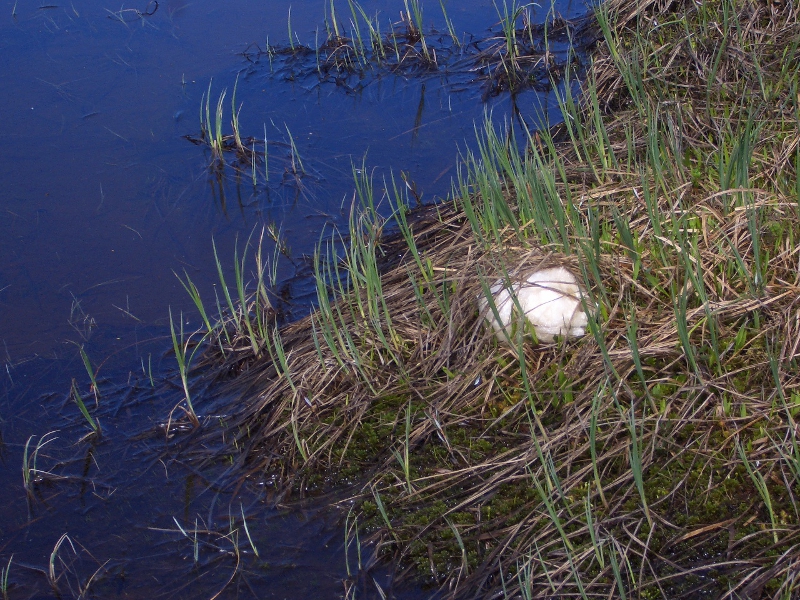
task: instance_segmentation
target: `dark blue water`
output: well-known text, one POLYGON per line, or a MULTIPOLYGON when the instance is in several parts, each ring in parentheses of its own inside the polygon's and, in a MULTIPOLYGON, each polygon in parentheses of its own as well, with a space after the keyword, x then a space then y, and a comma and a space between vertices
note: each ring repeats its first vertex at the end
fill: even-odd
MULTIPOLYGON (((231 267, 234 246, 265 225, 274 224, 292 251, 279 260, 278 285, 289 319, 308 313, 312 290, 306 256, 335 227, 345 230, 353 194, 353 165, 371 170, 380 194, 382 178, 404 173, 425 203, 448 194, 460 151, 474 145, 475 129, 490 111, 494 122, 559 120, 553 92, 487 95, 483 83, 465 71, 392 74, 372 70, 354 87, 321 82, 302 60, 285 69, 257 50, 287 48, 290 10, 295 43, 311 45, 325 32, 323 1, 224 2, 168 0, 132 4, 89 0, 78 3, 41 4, 5 2, 0 7, 0 81, 3 124, 0 146, 0 500, 0 567, 10 566, 10 598, 89 596, 211 598, 222 589, 221 597, 343 597, 351 587, 362 597, 378 597, 377 585, 390 591, 389 571, 347 576, 341 513, 325 509, 331 499, 275 508, 264 488, 216 489, 213 473, 199 473, 181 462, 179 448, 159 430, 177 401, 167 310, 184 317, 188 330, 200 325, 191 302, 173 273, 187 273, 210 301, 216 282, 212 238, 227 269, 231 267), (229 163, 221 172, 209 172, 210 152, 183 137, 200 135, 200 104, 211 83, 212 106, 226 88, 224 133, 230 133, 230 98, 236 81, 242 135, 269 139, 269 180, 259 172, 255 186, 247 168, 239 176, 229 163), (104 430, 102 441, 80 440, 88 431, 68 393, 73 377, 104 430), (26 441, 31 465, 34 446, 49 439, 36 457, 39 473, 25 493, 22 468, 26 441), (83 345, 100 379, 101 394, 96 406, 77 347, 83 345), (291 174, 290 143, 303 161, 305 176, 291 174), (242 513, 258 553, 256 557, 242 525, 242 513), (51 558, 56 582, 48 581, 51 558)), ((497 32, 498 13, 492 1, 451 1, 445 6, 458 34, 484 41, 497 32)), ((380 12, 384 31, 403 7, 402 0, 363 1, 366 13, 380 12)), ((438 1, 425 3, 425 27, 445 31, 438 1)), ((554 11, 570 20, 586 12, 582 2, 561 2, 554 11)), ((412 587, 395 590, 398 597, 428 596, 412 587)), ((350 19, 346 3, 336 4, 343 23, 350 19)), ((535 9, 534 19, 545 20, 547 9, 535 9)))

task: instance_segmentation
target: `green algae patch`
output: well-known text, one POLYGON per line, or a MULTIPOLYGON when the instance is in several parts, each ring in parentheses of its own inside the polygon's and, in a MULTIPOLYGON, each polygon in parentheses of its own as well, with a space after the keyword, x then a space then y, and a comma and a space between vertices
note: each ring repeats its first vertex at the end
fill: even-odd
POLYGON ((333 492, 348 495, 349 519, 377 557, 455 597, 793 598, 800 592, 800 368, 800 188, 796 176, 800 160, 800 27, 794 5, 737 0, 661 3, 616 1, 597 10, 598 26, 604 37, 579 100, 562 91, 563 125, 533 134, 483 129, 477 154, 466 154, 452 199, 410 212, 404 189, 389 181, 382 192, 361 172, 346 248, 322 247, 315 259, 320 307, 308 318, 260 336, 223 318, 202 359, 205 376, 218 380, 237 405, 225 428, 207 426, 200 436, 212 448, 222 435, 236 475, 275 482, 277 499, 333 492), (525 325, 514 330, 509 343, 498 343, 486 324, 488 291, 497 281, 515 282, 535 270, 563 266, 587 289, 582 308, 590 315, 585 337, 542 344, 525 325), (394 204, 391 220, 376 214, 379 192, 394 204))

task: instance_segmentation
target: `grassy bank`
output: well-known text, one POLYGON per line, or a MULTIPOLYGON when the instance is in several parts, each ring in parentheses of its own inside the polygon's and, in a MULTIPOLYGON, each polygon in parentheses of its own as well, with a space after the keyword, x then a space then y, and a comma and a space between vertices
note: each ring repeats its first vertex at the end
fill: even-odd
POLYGON ((320 307, 313 315, 278 332, 266 319, 261 289, 246 312, 230 299, 225 322, 208 326, 211 341, 202 359, 205 375, 239 398, 240 412, 218 427, 209 423, 197 434, 218 448, 221 431, 235 473, 278 482, 282 495, 352 489, 347 535, 377 541, 377 554, 457 597, 757 598, 794 598, 800 589, 800 389, 800 288, 797 281, 800 256, 800 101, 798 8, 787 3, 732 0, 635 4, 618 0, 597 13, 603 37, 579 101, 563 95, 564 125, 513 141, 487 126, 477 155, 466 156, 452 202, 409 213, 402 186, 387 182, 399 233, 385 236, 372 181, 361 177, 356 184, 361 209, 353 212, 345 257, 322 249, 316 259, 320 307), (565 265, 585 281, 591 314, 588 335, 579 341, 537 345, 519 336, 511 346, 496 343, 476 307, 493 282, 552 264, 565 265))

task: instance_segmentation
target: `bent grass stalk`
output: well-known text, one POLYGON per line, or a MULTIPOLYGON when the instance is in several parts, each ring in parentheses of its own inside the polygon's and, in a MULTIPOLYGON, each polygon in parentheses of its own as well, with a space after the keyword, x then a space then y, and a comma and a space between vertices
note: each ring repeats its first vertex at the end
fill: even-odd
POLYGON ((423 30, 423 9, 419 0, 403 0, 405 8, 405 12, 408 24, 414 27, 414 32, 419 38, 423 55, 426 60, 430 60, 431 56, 427 44, 423 30))
POLYGON ((192 404, 189 386, 188 377, 189 368, 194 354, 200 346, 199 343, 194 351, 187 357, 188 346, 191 340, 191 336, 184 341, 183 313, 180 314, 180 323, 179 338, 176 331, 170 307, 169 313, 171 340, 172 338, 173 348, 178 366, 187 407, 186 413, 192 423, 195 427, 199 426, 199 420, 192 404))
POLYGON ((89 376, 92 383, 92 391, 94 394, 95 403, 97 403, 100 396, 100 391, 97 386, 97 380, 95 377, 91 362, 86 354, 86 352, 83 348, 83 346, 80 347, 81 355, 81 359, 83 359, 83 366, 86 367, 86 372, 89 376))
POLYGON ((210 109, 210 102, 213 79, 211 79, 203 100, 201 100, 201 129, 205 138, 211 149, 213 162, 219 162, 223 160, 224 142, 224 137, 222 132, 223 104, 228 89, 223 90, 217 101, 214 121, 212 121, 210 109), (202 111, 204 106, 204 116, 202 111))
POLYGON ((263 258, 263 241, 266 229, 262 229, 255 255, 256 270, 257 276, 254 297, 252 301, 253 309, 255 314, 254 323, 258 346, 260 347, 269 334, 269 327, 273 310, 264 279, 265 274, 269 267, 269 283, 274 288, 277 281, 277 275, 279 252, 283 239, 278 235, 275 241, 277 247, 273 253, 272 258, 269 264, 263 258))
MULTIPOLYGON (((351 25, 355 32, 355 36, 353 36, 351 31, 351 39, 355 40, 354 44, 353 44, 356 55, 361 63, 366 64, 367 60, 366 55, 366 50, 363 41, 356 7, 355 6, 353 0, 348 0, 348 3, 352 18, 351 25)), ((368 18, 364 20, 369 24, 368 18)))
POLYGON ((58 578, 56 577, 55 566, 56 560, 61 547, 65 542, 69 544, 73 554, 77 554, 73 543, 67 533, 63 533, 56 543, 50 555, 48 573, 48 581, 55 592, 60 595, 58 583, 58 578))
POLYGON ((255 191, 258 183, 257 170, 257 155, 256 151, 255 142, 253 141, 251 149, 251 174, 252 184, 255 191))
POLYGON ((92 417, 88 410, 78 389, 76 380, 72 378, 71 394, 81 413, 84 417, 95 435, 99 437, 101 433, 99 422, 92 417))
POLYGON ((14 555, 12 554, 10 557, 6 567, 2 568, 0 571, 0 592, 3 596, 3 600, 8 600, 9 585, 8 581, 10 570, 14 555))
POLYGON ((625 591, 627 586, 623 580, 617 556, 616 543, 613 537, 611 543, 609 546, 609 550, 610 560, 614 577, 614 580, 616 584, 618 593, 621 600, 628 600, 625 591))
POLYGON ((318 309, 317 313, 312 316, 312 324, 318 321, 320 332, 333 356, 340 368, 344 368, 346 363, 350 361, 342 334, 337 326, 326 281, 333 281, 327 278, 330 273, 330 262, 322 260, 319 245, 314 255, 314 276, 317 289, 318 309))
POLYGON ((293 137, 287 125, 285 126, 290 142, 291 152, 292 174, 295 175, 305 175, 306 172, 302 160, 298 151, 293 137))
POLYGON ((289 41, 292 52, 296 51, 295 50, 295 46, 293 37, 293 33, 291 23, 291 4, 288 10, 287 25, 289 41))
POLYGON ((460 47, 460 41, 458 37, 455 33, 455 29, 452 21, 449 17, 446 10, 444 0, 439 0, 440 5, 447 30, 453 42, 456 47, 460 47))
POLYGON ((689 366, 701 382, 703 381, 702 373, 699 366, 694 345, 692 344, 687 316, 689 293, 686 291, 677 291, 673 282, 673 297, 675 316, 675 322, 679 339, 686 359, 689 366))
POLYGON ((371 487, 372 494, 375 500, 376 506, 388 530, 391 534, 396 536, 381 496, 376 486, 371 487))
MULTIPOLYGON (((214 240, 212 238, 212 246, 217 273, 220 284, 226 303, 227 308, 234 326, 234 334, 241 334, 241 321, 237 316, 237 310, 230 293, 225 277, 221 261, 220 261, 214 240)), ((217 303, 218 314, 222 317, 223 313, 218 296, 217 303)), ((229 344, 231 341, 227 329, 223 323, 222 328, 225 333, 229 344)))
MULTIPOLYGON (((642 465, 642 457, 643 453, 639 435, 637 431, 637 425, 635 413, 633 404, 631 406, 627 423, 631 439, 630 446, 630 465, 636 487, 639 493, 645 515, 649 525, 652 527, 652 518, 650 512, 644 487, 644 477, 642 465)), ((621 406, 619 409, 622 412, 621 406)))
POLYGON ((251 347, 256 358, 260 358, 260 341, 255 335, 251 321, 249 308, 245 292, 244 276, 246 255, 250 240, 248 239, 245 249, 240 260, 238 256, 238 249, 235 245, 234 252, 234 271, 240 311, 241 316, 240 320, 244 322, 251 347))
POLYGON ((82 345, 77 344, 76 342, 71 342, 78 347, 84 366, 91 382, 91 390, 95 398, 96 404, 97 405, 99 401, 99 391, 94 370, 90 361, 82 345))
POLYGON ((597 533, 595 529, 594 519, 592 514, 593 508, 591 498, 591 490, 587 487, 587 495, 584 501, 585 505, 585 516, 587 528, 590 535, 592 548, 594 549, 595 557, 601 569, 605 569, 605 558, 603 550, 603 542, 598 541, 597 533))
MULTIPOLYGON (((232 93, 231 100, 231 123, 235 145, 237 150, 242 156, 246 155, 246 150, 241 139, 239 123, 239 117, 242 105, 236 106, 236 93, 239 79, 239 75, 237 74, 232 93)), ((255 169, 253 169, 253 173, 255 173, 255 169)))
MULTIPOLYGON (((519 586, 519 591, 523 600, 534 600, 532 593, 533 565, 533 557, 532 553, 528 553, 525 557, 521 564, 517 560, 517 571, 516 576, 519 586)), ((505 582, 503 579, 503 592, 505 597, 510 597, 505 588, 505 582)), ((544 564, 541 560, 540 564, 544 564)))
MULTIPOLYGON (((558 590, 551 575, 546 561, 542 555, 541 550, 537 542, 535 540, 533 545, 536 551, 537 562, 543 566, 542 569, 545 575, 551 593, 557 594, 558 590)), ((530 577, 534 571, 532 567, 528 572, 530 577)), ((531 588, 531 584, 527 583, 526 587, 531 588)))
POLYGON ((267 125, 268 124, 264 123, 264 181, 269 182, 269 150, 267 147, 267 125))
POLYGON ((501 12, 496 0, 494 3, 500 22, 506 46, 506 50, 503 63, 512 82, 516 77, 516 60, 519 55, 516 37, 516 22, 520 14, 522 9, 516 5, 516 0, 512 0, 510 10, 506 0, 502 0, 503 11, 501 12), (506 59, 510 61, 511 69, 509 69, 505 62, 506 59))
POLYGON ((200 294, 198 289, 184 268, 184 274, 185 280, 181 278, 178 274, 173 271, 173 273, 189 296, 197 309, 206 328, 207 333, 211 334, 215 331, 216 327, 212 326, 200 294))
POLYGON ((454 536, 461 554, 461 561, 459 578, 467 571, 468 567, 467 551, 461 535, 457 527, 450 519, 444 518, 445 523, 448 525, 454 536))
POLYGON ((334 0, 330 0, 330 8, 331 24, 333 28, 335 38, 338 40, 341 36, 336 16, 334 0))
POLYGON ((558 514, 554 503, 551 501, 549 492, 545 491, 538 478, 530 468, 529 473, 540 499, 544 505, 546 510, 550 517, 551 521, 555 526, 561 539, 566 554, 570 563, 573 564, 573 556, 575 549, 564 529, 562 521, 558 514))
MULTIPOLYGON (((152 388, 156 387, 155 386, 152 371, 152 354, 148 353, 147 375, 152 388)), ((144 369, 143 358, 142 360, 143 371, 144 369)))
POLYGON ((398 450, 394 449, 392 451, 396 459, 401 466, 404 474, 408 493, 413 495, 414 489, 412 484, 410 460, 410 443, 411 421, 411 405, 410 401, 405 410, 405 437, 402 454, 398 450))
POLYGON ((241 510, 243 527, 246 534, 246 536, 256 558, 259 558, 259 553, 257 548, 252 539, 247 523, 246 517, 244 513, 243 506, 244 505, 240 504, 240 508, 241 510))
POLYGON ((29 449, 31 441, 35 436, 31 435, 26 442, 23 451, 22 473, 23 479, 23 484, 29 497, 33 495, 33 490, 32 486, 34 477, 47 472, 38 470, 37 462, 39 453, 45 446, 58 439, 55 435, 56 431, 52 431, 45 434, 40 438, 35 447, 32 455, 29 456, 29 449))
POLYGON ((629 300, 630 310, 629 315, 626 320, 627 338, 631 351, 631 355, 637 375, 642 385, 643 392, 655 411, 656 408, 649 389, 647 376, 645 375, 639 351, 638 334, 638 327, 636 317, 636 304, 629 300))
POLYGON ((272 333, 271 344, 267 343, 267 350, 279 376, 285 379, 291 388, 294 400, 291 407, 290 424, 293 437, 297 448, 304 461, 308 461, 309 455, 305 441, 300 438, 297 417, 297 412, 296 408, 300 400, 301 393, 296 386, 293 380, 289 363, 282 341, 279 329, 276 325, 272 333))
POLYGON ((607 378, 602 387, 593 395, 590 422, 589 443, 592 466, 596 487, 604 506, 608 508, 608 503, 605 497, 599 471, 598 463, 597 444, 597 422, 599 411, 599 405, 601 397, 606 391, 608 384, 607 378))
POLYGON ((178 528, 181 534, 193 543, 193 560, 195 565, 197 565, 199 561, 199 553, 198 530, 198 523, 196 518, 195 523, 195 527, 193 531, 193 536, 190 536, 188 532, 182 527, 177 518, 173 516, 173 520, 178 528))
POLYGON ((347 577, 352 577, 353 573, 350 566, 350 551, 351 539, 350 535, 352 530, 355 542, 357 557, 357 566, 359 573, 362 569, 361 548, 358 521, 358 515, 353 515, 353 508, 352 504, 345 518, 344 537, 344 548, 347 577))
POLYGON ((212 149, 219 160, 222 160, 224 147, 224 137, 222 131, 223 105, 227 90, 226 88, 220 95, 218 101, 215 116, 215 134, 213 140, 212 149))
POLYGON ((741 459, 747 471, 767 510, 772 526, 773 541, 777 546, 778 542, 778 524, 771 496, 765 479, 758 469, 754 469, 747 457, 743 447, 737 439, 736 444, 736 448, 741 459))

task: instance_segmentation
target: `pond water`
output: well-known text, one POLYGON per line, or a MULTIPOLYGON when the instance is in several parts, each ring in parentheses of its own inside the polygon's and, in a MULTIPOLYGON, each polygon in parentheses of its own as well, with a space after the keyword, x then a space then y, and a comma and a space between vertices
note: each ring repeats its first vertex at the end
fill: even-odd
MULTIPOLYGON (((384 177, 405 178, 423 203, 447 196, 461 150, 474 146, 475 132, 489 110, 495 122, 559 120, 555 94, 543 88, 514 95, 489 88, 468 60, 498 34, 498 9, 492 1, 464 0, 443 3, 462 47, 449 40, 440 2, 426 1, 423 22, 441 61, 441 69, 365 69, 338 81, 320 79, 314 52, 300 56, 296 47, 321 44, 330 3, 319 0, 118 2, 86 0, 77 4, 4 2, 0 16, 0 75, 4 122, 0 148, 0 423, 0 568, 8 568, 9 598, 104 597, 232 598, 237 597, 343 597, 354 589, 360 597, 379 597, 378 586, 398 597, 428 597, 428 592, 409 586, 393 589, 389 570, 376 569, 348 578, 341 514, 326 510, 327 498, 306 505, 272 506, 260 489, 217 489, 213 473, 195 472, 157 431, 179 399, 168 328, 170 308, 189 331, 201 324, 175 273, 188 273, 206 299, 213 299, 217 278, 212 239, 225 269, 232 273, 233 252, 254 232, 272 224, 290 250, 278 260, 276 293, 283 299, 286 319, 306 315, 314 294, 307 257, 336 228, 346 230, 353 194, 353 168, 367 167, 379 188, 384 177), (223 130, 229 134, 234 85, 241 134, 259 144, 257 170, 210 169, 210 148, 189 142, 201 135, 200 108, 208 93, 212 118, 220 94, 225 90, 223 130), (104 431, 101 441, 82 440, 88 430, 69 394, 73 378, 104 431), (94 399, 79 350, 82 346, 96 373, 101 393, 94 399), (26 455, 33 472, 26 492, 22 473, 26 455), (267 137, 267 165, 261 159, 267 137)), ((582 1, 561 0, 552 7, 528 7, 535 23, 558 16, 570 21, 587 13, 582 1)), ((404 8, 402 0, 364 0, 361 5, 387 31, 404 8)), ((350 36, 350 8, 340 0, 336 9, 350 36)), ((565 61, 564 42, 552 45, 565 61)), ((355 573, 355 550, 350 551, 350 569, 355 573)))

